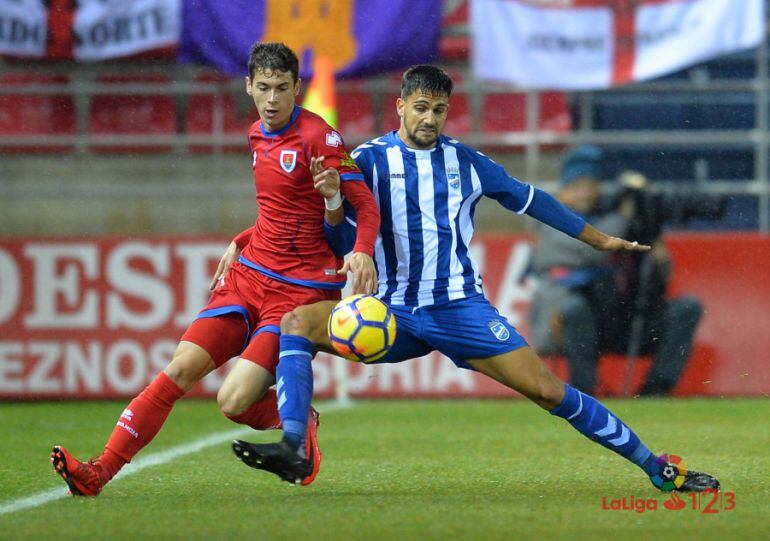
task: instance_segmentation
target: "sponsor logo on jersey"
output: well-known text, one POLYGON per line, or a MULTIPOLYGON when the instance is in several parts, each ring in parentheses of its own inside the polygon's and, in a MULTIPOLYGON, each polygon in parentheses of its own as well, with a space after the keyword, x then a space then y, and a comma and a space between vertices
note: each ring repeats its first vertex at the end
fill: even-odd
POLYGON ((339 147, 342 143, 342 139, 339 133, 335 131, 326 134, 326 145, 335 148, 339 147))
POLYGON ((297 150, 282 150, 280 154, 280 163, 282 168, 285 172, 290 173, 295 169, 297 161, 297 150))
POLYGON ((390 179, 405 179, 406 177, 407 176, 403 173, 390 173, 389 175, 390 179))
POLYGON ((460 174, 458 173, 452 173, 448 172, 447 177, 448 183, 451 188, 455 189, 459 188, 460 184, 460 174))
POLYGON ((499 320, 494 320, 490 322, 489 321, 488 326, 490 330, 499 341, 507 341, 510 337, 510 333, 503 323, 499 320))

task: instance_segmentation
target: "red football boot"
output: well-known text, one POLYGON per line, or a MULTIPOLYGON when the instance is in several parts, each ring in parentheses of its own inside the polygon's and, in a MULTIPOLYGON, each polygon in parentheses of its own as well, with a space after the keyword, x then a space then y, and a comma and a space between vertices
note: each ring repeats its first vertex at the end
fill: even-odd
POLYGON ((311 406, 310 415, 306 433, 305 451, 306 455, 306 459, 312 467, 311 473, 303 479, 300 484, 304 486, 311 484, 315 479, 320 469, 322 455, 318 441, 317 432, 320 425, 320 415, 317 410, 311 406))
POLYGON ((67 483, 71 495, 76 496, 97 496, 101 491, 107 481, 106 476, 101 467, 96 461, 82 462, 73 457, 63 446, 54 446, 50 456, 51 461, 57 474, 67 483))

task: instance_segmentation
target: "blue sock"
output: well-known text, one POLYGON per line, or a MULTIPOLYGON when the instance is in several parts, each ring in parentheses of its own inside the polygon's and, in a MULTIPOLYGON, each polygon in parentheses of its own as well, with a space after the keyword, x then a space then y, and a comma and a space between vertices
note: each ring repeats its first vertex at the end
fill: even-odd
POLYGON ((311 341, 301 336, 282 334, 280 338, 280 349, 279 362, 276 372, 279 415, 282 421, 284 434, 283 440, 294 450, 304 457, 304 444, 306 431, 309 418, 309 410, 313 392, 313 375, 311 363, 314 347, 311 341))
POLYGON ((617 453, 638 466, 649 476, 655 475, 659 468, 656 462, 656 456, 640 440, 636 434, 608 409, 592 397, 581 392, 565 383, 565 396, 561 404, 550 411, 551 414, 564 418, 576 429, 588 438, 617 453))

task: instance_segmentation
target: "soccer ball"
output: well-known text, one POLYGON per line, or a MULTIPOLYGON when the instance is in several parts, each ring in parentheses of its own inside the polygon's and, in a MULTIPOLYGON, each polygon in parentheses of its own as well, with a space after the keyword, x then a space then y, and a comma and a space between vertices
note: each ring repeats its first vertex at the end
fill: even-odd
POLYGON ((396 326, 395 317, 384 303, 372 295, 359 295, 348 297, 339 302, 331 312, 328 323, 328 331, 331 342, 334 348, 341 356, 353 361, 368 363, 376 361, 385 355, 393 344, 396 336, 396 326))

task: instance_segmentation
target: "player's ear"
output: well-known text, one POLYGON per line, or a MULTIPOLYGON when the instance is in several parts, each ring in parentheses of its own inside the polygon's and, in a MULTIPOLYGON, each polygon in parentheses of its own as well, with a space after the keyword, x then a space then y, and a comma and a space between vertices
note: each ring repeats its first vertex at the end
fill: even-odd
POLYGON ((295 83, 295 90, 294 88, 295 97, 299 95, 301 87, 302 80, 299 77, 295 83))
POLYGON ((251 96, 252 95, 251 77, 247 76, 243 79, 245 79, 246 93, 251 96))
POLYGON ((401 97, 398 97, 396 103, 397 113, 400 118, 403 118, 404 114, 404 110, 406 103, 401 97))

